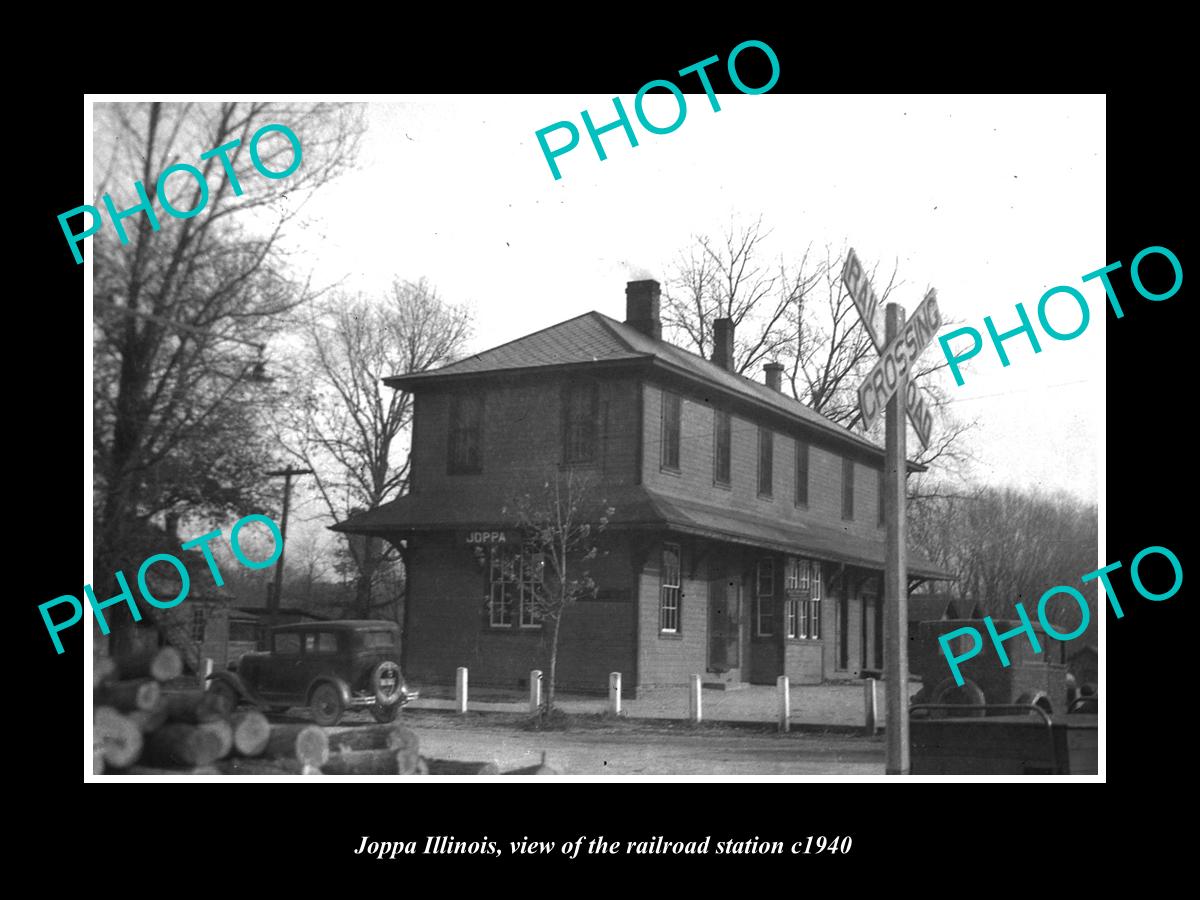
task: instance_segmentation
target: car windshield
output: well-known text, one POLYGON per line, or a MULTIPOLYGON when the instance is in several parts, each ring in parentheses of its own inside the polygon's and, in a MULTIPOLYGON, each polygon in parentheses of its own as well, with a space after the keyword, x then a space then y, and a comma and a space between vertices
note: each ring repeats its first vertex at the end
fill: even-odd
POLYGON ((368 631, 362 633, 363 645, 367 649, 393 647, 396 642, 393 632, 389 631, 368 631))

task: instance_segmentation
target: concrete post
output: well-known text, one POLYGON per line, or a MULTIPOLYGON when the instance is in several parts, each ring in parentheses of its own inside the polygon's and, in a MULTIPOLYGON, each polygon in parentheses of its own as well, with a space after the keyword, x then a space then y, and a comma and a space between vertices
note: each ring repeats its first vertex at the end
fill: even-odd
POLYGON ((690 676, 689 699, 689 717, 692 724, 699 724, 702 720, 702 710, 701 693, 702 689, 701 678, 700 674, 694 674, 690 676))
POLYGON ((465 667, 458 667, 456 675, 456 687, 455 691, 456 709, 458 713, 463 714, 467 713, 468 699, 468 669, 465 667))
POLYGON ((535 669, 530 671, 529 684, 529 710, 531 715, 538 715, 541 709, 542 699, 542 671, 535 669))
POLYGON ((777 679, 778 717, 779 731, 786 734, 790 729, 790 684, 787 675, 779 675, 777 679))
POLYGON ((866 678, 864 684, 865 724, 866 735, 877 735, 877 684, 875 678, 866 678))
POLYGON ((209 678, 212 674, 214 666, 214 662, 212 658, 205 657, 202 661, 200 674, 201 678, 201 690, 205 689, 209 678))
POLYGON ((609 711, 614 715, 620 715, 621 711, 621 672, 611 672, 609 678, 609 711))

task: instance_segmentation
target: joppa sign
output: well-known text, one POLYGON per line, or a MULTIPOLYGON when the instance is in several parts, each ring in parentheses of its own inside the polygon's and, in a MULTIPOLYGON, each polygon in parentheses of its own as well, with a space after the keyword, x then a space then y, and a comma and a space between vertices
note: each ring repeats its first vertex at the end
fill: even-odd
MULTIPOLYGON (((137 584, 144 600, 153 607, 164 610, 175 607, 185 599, 190 589, 190 576, 184 563, 172 554, 160 553, 149 557, 142 563, 137 572, 137 584), (147 583, 147 575, 151 566, 158 562, 167 563, 175 569, 182 585, 177 596, 170 600, 160 600, 153 595, 147 583)), ((241 564, 253 570, 264 569, 277 561, 283 550, 283 538, 278 525, 266 515, 254 514, 240 518, 231 528, 230 543, 233 554, 241 564), (250 522, 260 522, 266 525, 273 538, 274 550, 267 559, 259 561, 251 560, 241 549, 239 539, 241 529, 250 522)), ((80 623, 83 613, 83 605, 74 595, 63 595, 40 605, 39 610, 59 655, 65 651, 57 633, 80 623), (75 608, 70 620, 59 623, 52 622, 48 609, 61 604, 70 604, 75 608)), ((90 584, 84 586, 84 592, 99 623, 102 634, 107 635, 110 631, 102 610, 122 602, 127 603, 134 621, 141 621, 142 615, 134 600, 124 573, 117 570, 115 577, 122 590, 116 596, 99 603, 90 584)), ((222 536, 219 529, 181 544, 181 550, 199 549, 203 553, 216 586, 221 587, 225 583, 211 551, 210 542, 222 536)))

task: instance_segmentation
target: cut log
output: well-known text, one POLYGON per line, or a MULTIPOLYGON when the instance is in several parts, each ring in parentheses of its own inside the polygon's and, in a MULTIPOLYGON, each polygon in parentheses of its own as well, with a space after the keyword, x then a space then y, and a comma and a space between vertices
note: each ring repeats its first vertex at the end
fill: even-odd
POLYGON ((215 759, 223 759, 230 755, 233 745, 233 731, 229 723, 223 720, 200 724, 197 728, 214 733, 220 742, 220 750, 215 759))
POLYGON ((127 656, 118 657, 115 661, 120 679, 149 677, 159 681, 166 681, 179 677, 183 672, 183 659, 178 650, 170 646, 148 650, 127 656))
POLYGON ((234 750, 238 755, 246 757, 256 757, 262 755, 267 746, 270 735, 270 724, 264 715, 256 710, 248 710, 234 714, 231 720, 234 750))
POLYGON ((478 761, 458 761, 426 758, 425 760, 429 775, 496 775, 500 774, 499 766, 494 762, 478 761))
POLYGON ((114 680, 116 676, 116 664, 110 657, 102 656, 95 656, 93 659, 93 689, 94 691, 107 681, 114 680))
POLYGON ((122 712, 130 712, 134 710, 151 710, 159 705, 162 693, 160 683, 149 678, 129 681, 110 681, 93 692, 94 703, 98 705, 110 706, 122 712))
POLYGON ((160 696, 159 703, 152 709, 141 709, 132 711, 127 714, 143 734, 147 734, 157 730, 167 722, 167 707, 165 698, 160 696))
POLYGON ((223 701, 215 695, 202 691, 189 691, 166 694, 168 718, 173 722, 197 724, 219 720, 225 718, 225 707, 223 701))
POLYGON ((318 767, 323 766, 330 756, 329 740, 324 730, 319 726, 308 724, 294 724, 290 725, 270 725, 270 733, 264 755, 268 757, 294 759, 306 764, 318 767))
POLYGON ((259 759, 233 758, 217 762, 217 768, 222 774, 231 775, 298 775, 303 774, 305 768, 316 768, 307 766, 294 759, 279 759, 273 760, 259 759))
POLYGON ((105 769, 105 762, 103 748, 98 744, 94 743, 93 748, 93 775, 100 775, 104 773, 105 769))
POLYGON ((182 723, 168 723, 152 734, 148 735, 144 760, 149 765, 165 767, 186 767, 207 766, 219 758, 222 745, 221 736, 212 730, 182 723))
POLYGON ((422 756, 419 760, 413 774, 425 776, 429 775, 429 769, 426 761, 422 756))
POLYGON ((388 723, 389 724, 354 726, 327 730, 331 751, 353 751, 382 749, 419 751, 419 739, 412 729, 400 724, 388 723))
POLYGON ((137 762, 143 750, 143 736, 135 723, 112 707, 101 706, 94 708, 93 719, 93 745, 100 748, 107 766, 113 768, 125 768, 137 762))
POLYGON ((559 770, 547 764, 546 758, 546 754, 543 750, 541 764, 516 769, 503 773, 506 775, 520 775, 549 776, 562 774, 559 770))
POLYGON ((383 749, 375 750, 349 751, 331 754, 327 762, 321 766, 322 772, 327 775, 400 775, 398 756, 406 752, 383 749))
POLYGON ((172 769, 143 766, 133 766, 125 774, 136 775, 218 775, 222 773, 214 766, 206 765, 187 768, 172 769))
POLYGON ((416 774, 420 760, 420 756, 416 749, 402 749, 396 751, 397 767, 398 774, 405 775, 416 774))

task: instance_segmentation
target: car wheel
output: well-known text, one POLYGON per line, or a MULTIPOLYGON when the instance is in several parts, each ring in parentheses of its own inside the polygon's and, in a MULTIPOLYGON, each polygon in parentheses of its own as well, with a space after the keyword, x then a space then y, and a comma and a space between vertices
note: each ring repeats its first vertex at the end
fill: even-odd
POLYGON ((336 725, 340 720, 344 711, 344 706, 340 692, 335 685, 327 682, 318 685, 313 692, 310 699, 310 709, 313 717, 317 724, 327 727, 336 725))
POLYGON ((388 723, 393 721, 397 718, 400 708, 399 704, 388 706, 382 706, 377 703, 370 707, 371 714, 376 721, 382 723, 388 723))
POLYGON ((371 684, 375 697, 377 705, 389 706, 398 705, 404 693, 404 684, 399 665, 391 660, 384 660, 375 667, 371 675, 371 684))
POLYGON ((237 707, 241 699, 237 691, 233 686, 222 680, 215 680, 210 682, 208 692, 221 704, 226 715, 231 714, 237 707))
POLYGON ((984 693, 975 682, 965 678, 963 685, 957 685, 953 678, 946 678, 931 691, 931 702, 935 704, 954 704, 966 707, 962 712, 954 711, 939 711, 938 716, 982 716, 986 714, 984 693))

